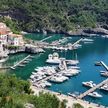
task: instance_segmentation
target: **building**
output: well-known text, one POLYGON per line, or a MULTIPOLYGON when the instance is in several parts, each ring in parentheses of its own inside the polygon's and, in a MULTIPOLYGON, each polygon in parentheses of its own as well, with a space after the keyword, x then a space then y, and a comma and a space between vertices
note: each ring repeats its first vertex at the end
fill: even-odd
POLYGON ((7 24, 1 23, 0 24, 0 40, 1 44, 5 45, 9 43, 7 43, 8 35, 9 34, 11 34, 12 33, 10 29, 5 25, 7 24))
POLYGON ((8 37, 8 44, 10 45, 19 46, 23 46, 24 44, 23 36, 22 35, 14 34, 9 34, 8 37))
POLYGON ((11 33, 13 32, 10 30, 11 29, 7 27, 6 24, 2 23, 0 23, 0 43, 3 45, 10 45, 19 46, 23 46, 24 44, 23 36, 21 35, 11 33))

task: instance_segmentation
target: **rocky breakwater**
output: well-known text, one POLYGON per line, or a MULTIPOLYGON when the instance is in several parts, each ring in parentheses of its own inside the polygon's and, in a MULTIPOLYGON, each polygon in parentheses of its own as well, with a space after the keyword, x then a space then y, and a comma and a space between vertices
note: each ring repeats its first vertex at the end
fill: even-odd
POLYGON ((30 44, 26 44, 25 47, 25 52, 29 53, 33 53, 33 54, 37 53, 41 53, 45 51, 43 49, 36 46, 30 44))

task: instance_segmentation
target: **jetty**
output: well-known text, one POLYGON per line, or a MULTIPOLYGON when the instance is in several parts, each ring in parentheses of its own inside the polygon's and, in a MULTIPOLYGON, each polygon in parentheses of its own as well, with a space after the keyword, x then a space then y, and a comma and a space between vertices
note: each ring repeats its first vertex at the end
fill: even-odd
POLYGON ((83 93, 78 96, 77 98, 81 99, 88 95, 88 94, 93 92, 97 89, 104 85, 105 84, 107 84, 108 83, 108 79, 107 79, 103 81, 94 87, 83 93))
POLYGON ((23 59, 15 64, 15 65, 9 68, 14 69, 26 60, 30 57, 32 56, 29 55, 23 59))
POLYGON ((62 45, 62 43, 64 39, 61 39, 61 40, 50 43, 46 42, 42 42, 44 41, 52 37, 53 36, 48 36, 50 37, 47 37, 39 41, 30 42, 32 43, 30 44, 36 46, 36 48, 42 48, 47 49, 60 50, 74 50, 76 45, 81 41, 84 39, 82 38, 78 40, 74 43, 69 45, 62 45), (60 42, 59 43, 59 41, 60 41, 60 42))
POLYGON ((83 40, 83 38, 82 38, 78 40, 73 44, 72 43, 72 47, 73 47, 79 43, 79 42, 83 40))
POLYGON ((50 37, 47 37, 41 40, 40 42, 42 42, 52 37, 53 36, 48 36, 50 37))
POLYGON ((108 71, 108 66, 102 61, 100 62, 104 68, 108 71))

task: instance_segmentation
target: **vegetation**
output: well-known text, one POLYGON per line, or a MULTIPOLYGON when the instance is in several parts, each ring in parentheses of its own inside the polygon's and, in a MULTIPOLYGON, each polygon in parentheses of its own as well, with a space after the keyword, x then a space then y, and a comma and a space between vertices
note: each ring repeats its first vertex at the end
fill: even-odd
POLYGON ((16 28, 19 30, 33 31, 37 31, 37 29, 41 30, 44 29, 48 30, 65 31, 74 30, 79 28, 88 27, 93 28, 99 25, 101 25, 107 28, 108 22, 108 0, 0 0, 0 14, 6 18, 1 20, 3 20, 12 28, 14 27, 13 31, 16 31, 15 27, 16 28))
POLYGON ((20 78, 16 78, 16 76, 14 75, 0 75, 0 108, 25 108, 25 105, 28 103, 33 105, 34 107, 35 108, 66 108, 65 105, 65 101, 61 102, 59 100, 55 95, 52 95, 48 93, 40 93, 39 96, 35 96, 31 94, 32 92, 30 88, 30 83, 27 81, 21 80, 20 78))
POLYGON ((83 106, 78 103, 75 103, 72 108, 85 108, 83 106))

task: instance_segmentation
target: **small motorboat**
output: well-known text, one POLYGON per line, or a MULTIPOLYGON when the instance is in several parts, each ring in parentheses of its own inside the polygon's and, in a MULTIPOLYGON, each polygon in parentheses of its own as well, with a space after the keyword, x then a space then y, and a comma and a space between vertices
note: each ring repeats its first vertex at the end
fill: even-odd
POLYGON ((100 72, 101 76, 108 77, 108 72, 101 72, 101 74, 100 72))
POLYGON ((98 89, 106 91, 108 92, 108 84, 106 84, 98 89))
POLYGON ((96 92, 91 92, 93 93, 89 93, 88 96, 96 98, 101 98, 102 96, 102 95, 96 92))
POLYGON ((72 93, 68 93, 69 96, 76 98, 78 96, 76 94, 72 93))
POLYGON ((101 66, 101 63, 99 62, 95 62, 95 66, 101 66))

